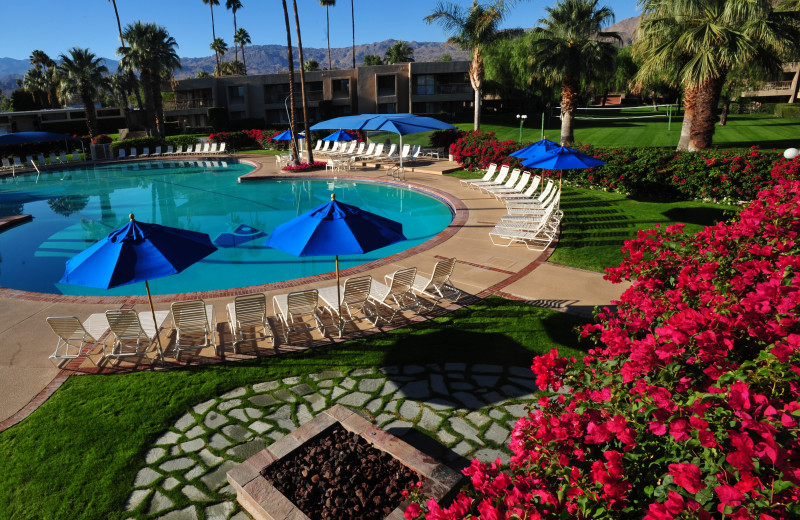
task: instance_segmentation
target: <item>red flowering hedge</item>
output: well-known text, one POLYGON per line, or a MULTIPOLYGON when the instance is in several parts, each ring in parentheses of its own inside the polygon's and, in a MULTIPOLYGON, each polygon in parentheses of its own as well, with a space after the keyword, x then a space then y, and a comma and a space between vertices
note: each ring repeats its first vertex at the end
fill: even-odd
POLYGON ((464 491, 446 509, 433 502, 411 504, 405 511, 406 518, 453 519, 470 517, 488 519, 628 519, 661 520, 683 519, 784 520, 800 517, 800 324, 797 319, 800 302, 800 182, 783 180, 762 193, 732 222, 719 224, 688 236, 681 225, 640 232, 637 238, 625 244, 623 264, 607 270, 610 281, 633 280, 633 285, 622 296, 616 311, 602 310, 598 323, 586 326, 583 332, 597 343, 580 364, 555 352, 534 359, 532 368, 539 386, 553 390, 515 425, 509 446, 513 453, 509 471, 475 461, 463 472, 470 477, 472 490, 464 491))
POLYGON ((494 132, 473 131, 466 134, 451 145, 449 149, 453 159, 466 169, 487 169, 490 163, 507 164, 513 167, 519 167, 519 161, 508 156, 519 147, 514 140, 498 141, 495 136, 494 132))

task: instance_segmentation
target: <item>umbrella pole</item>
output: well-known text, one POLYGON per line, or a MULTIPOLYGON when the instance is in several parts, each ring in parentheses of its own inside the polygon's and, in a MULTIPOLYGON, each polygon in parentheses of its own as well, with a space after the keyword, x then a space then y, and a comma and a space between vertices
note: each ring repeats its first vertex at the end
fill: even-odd
POLYGON ((337 312, 337 316, 338 322, 337 327, 339 330, 339 338, 343 337, 342 336, 343 328, 342 326, 341 309, 340 284, 338 255, 335 255, 336 280, 337 294, 337 303, 338 307, 337 312))
POLYGON ((145 279, 145 285, 150 307, 152 317, 155 329, 155 334, 157 339, 159 356, 162 367, 164 362, 162 345, 160 338, 159 329, 156 318, 155 313, 148 281, 145 279))

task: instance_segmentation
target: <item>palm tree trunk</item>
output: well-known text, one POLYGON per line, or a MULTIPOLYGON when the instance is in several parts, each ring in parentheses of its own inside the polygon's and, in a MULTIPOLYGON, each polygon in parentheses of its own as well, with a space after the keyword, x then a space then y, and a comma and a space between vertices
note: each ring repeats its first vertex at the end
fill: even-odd
POLYGON ((727 121, 727 117, 729 112, 731 102, 730 98, 726 98, 723 102, 722 110, 719 122, 720 126, 726 126, 727 121))
POLYGON ((299 159, 297 138, 295 130, 294 76, 294 64, 291 39, 291 30, 286 0, 282 0, 283 7, 285 18, 287 40, 288 58, 289 82, 290 108, 290 128, 292 136, 292 164, 299 164, 299 159))
POLYGON ((245 53, 245 44, 243 43, 241 45, 243 61, 244 73, 246 76, 247 74, 246 60, 245 53))
MULTIPOLYGON (((211 12, 212 30, 212 41, 216 41, 215 31, 215 27, 213 11, 213 3, 209 2, 211 12)), ((220 75, 220 60, 219 53, 215 49, 216 70, 215 75, 219 77, 220 75)))
POLYGON ((151 86, 152 76, 151 71, 144 69, 141 72, 141 79, 142 89, 144 92, 145 111, 148 135, 153 135, 157 130, 155 111, 155 103, 153 97, 153 92, 151 86))
MULTIPOLYGON (((307 102, 304 75, 304 67, 300 66, 301 94, 303 114, 304 130, 307 145, 310 139, 310 131, 308 122, 307 107, 307 102)), ((298 9, 296 0, 292 0, 295 20, 298 47, 299 61, 301 65, 304 63, 302 43, 298 9)), ((313 165, 313 153, 310 146, 306 147, 306 162, 313 165)))
POLYGON ((573 119, 575 110, 577 106, 579 87, 575 78, 569 75, 565 75, 563 79, 562 90, 561 115, 562 119, 561 128, 560 144, 563 146, 571 146, 574 142, 573 119))
POLYGON ((471 85, 474 90, 474 130, 476 131, 480 129, 481 91, 484 72, 484 67, 481 52, 479 47, 475 47, 473 59, 470 67, 469 74, 471 85))
POLYGON ((685 151, 689 149, 690 132, 695 113, 697 92, 696 88, 688 87, 685 89, 683 102, 684 106, 684 113, 681 131, 681 134, 677 148, 678 151, 685 151))
MULTIPOLYGON (((234 10, 233 14, 234 30, 234 35, 235 35, 238 29, 237 25, 236 14, 234 10)), ((238 61, 238 46, 234 45, 235 51, 235 61, 238 61)))
POLYGON ((161 93, 161 77, 153 77, 151 83, 153 102, 154 100, 154 116, 157 135, 161 137, 165 136, 165 129, 163 107, 163 101, 161 93))
POLYGON ((351 8, 352 30, 352 59, 353 69, 357 68, 356 67, 355 44, 355 34, 354 11, 354 0, 351 0, 351 8))
POLYGON ((95 136, 99 135, 96 113, 93 100, 91 96, 88 92, 81 90, 80 92, 80 96, 84 105, 87 121, 87 125, 90 137, 94 138, 95 136))
POLYGON ((326 20, 327 24, 326 27, 327 27, 326 31, 328 51, 329 61, 329 70, 333 70, 332 67, 332 63, 330 47, 330 40, 329 29, 330 25, 329 18, 329 7, 330 6, 326 5, 326 20))
POLYGON ((698 87, 696 103, 696 110, 690 132, 689 151, 705 150, 711 147, 716 123, 716 111, 724 81, 724 78, 715 78, 705 82, 698 87))

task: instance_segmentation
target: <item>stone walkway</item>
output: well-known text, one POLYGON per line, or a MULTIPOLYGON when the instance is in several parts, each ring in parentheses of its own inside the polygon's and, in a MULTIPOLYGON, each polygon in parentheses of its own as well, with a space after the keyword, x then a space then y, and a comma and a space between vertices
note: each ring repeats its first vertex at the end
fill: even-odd
POLYGON ((529 367, 509 367, 487 364, 448 363, 360 369, 345 373, 332 370, 241 387, 195 406, 160 436, 146 454, 135 480, 125 508, 130 518, 173 520, 245 520, 251 517, 237 504, 234 490, 227 484, 226 473, 236 465, 335 404, 348 406, 372 422, 426 453, 457 469, 465 467, 473 457, 484 461, 509 460, 507 441, 514 424, 534 399, 534 379, 529 367))

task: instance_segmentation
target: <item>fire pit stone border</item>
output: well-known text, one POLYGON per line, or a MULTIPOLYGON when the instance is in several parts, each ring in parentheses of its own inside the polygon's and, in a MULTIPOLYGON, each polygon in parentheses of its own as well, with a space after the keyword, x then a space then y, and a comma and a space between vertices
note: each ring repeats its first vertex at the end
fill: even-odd
MULTIPOLYGON (((463 482, 463 476, 458 472, 434 459, 393 435, 375 426, 352 410, 340 405, 335 405, 227 472, 227 480, 237 493, 237 502, 257 520, 310 520, 293 503, 276 489, 261 475, 261 471, 292 452, 337 422, 350 432, 358 434, 377 449, 384 451, 423 477, 422 493, 439 501, 450 499, 463 482)), ((407 500, 388 515, 385 520, 404 520, 403 511, 408 504, 407 500)))

